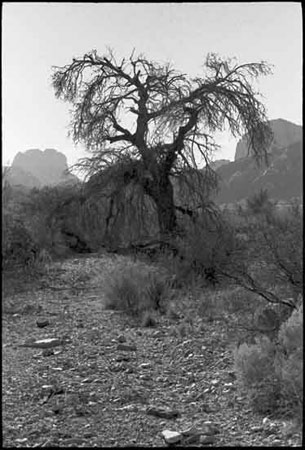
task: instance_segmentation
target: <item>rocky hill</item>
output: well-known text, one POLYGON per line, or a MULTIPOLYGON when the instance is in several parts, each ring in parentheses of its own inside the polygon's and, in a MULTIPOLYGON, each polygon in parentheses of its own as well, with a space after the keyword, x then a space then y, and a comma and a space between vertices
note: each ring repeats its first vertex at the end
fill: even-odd
MULTIPOLYGON (((281 142, 282 146, 277 145, 273 145, 270 153, 268 166, 264 164, 259 168, 252 157, 238 157, 235 161, 217 168, 217 172, 220 177, 220 187, 219 192, 215 200, 218 204, 229 203, 233 203, 249 197, 263 189, 267 190, 270 197, 276 200, 283 200, 288 201, 295 197, 302 197, 302 160, 303 154, 302 127, 295 126, 295 130, 301 129, 301 133, 298 132, 285 135, 283 131, 275 133, 275 142, 281 142)), ((286 128, 285 121, 275 121, 277 126, 282 122, 286 128)), ((237 146, 236 155, 240 155, 240 147, 237 146)), ((293 127, 289 128, 290 132, 293 127)))
POLYGON ((65 183, 76 183, 79 181, 76 176, 67 172, 68 168, 66 156, 62 153, 54 149, 46 149, 42 151, 38 149, 31 149, 24 152, 19 152, 15 157, 8 173, 8 181, 13 185, 21 185, 30 188, 36 187, 51 186, 65 183))
MULTIPOLYGON (((302 133, 303 135, 302 127, 286 120, 282 119, 276 119, 269 122, 274 135, 273 141, 271 147, 271 148, 282 148, 287 147, 302 140, 302 133)), ((243 136, 241 140, 237 144, 235 155, 235 161, 248 156, 248 149, 246 136, 243 136)))

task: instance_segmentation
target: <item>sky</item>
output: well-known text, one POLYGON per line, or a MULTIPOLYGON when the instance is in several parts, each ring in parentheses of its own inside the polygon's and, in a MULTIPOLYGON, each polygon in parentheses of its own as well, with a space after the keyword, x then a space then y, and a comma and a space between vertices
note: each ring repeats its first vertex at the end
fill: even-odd
MULTIPOLYGON (((130 56, 133 49, 152 60, 160 62, 170 62, 180 71, 192 77, 203 75, 202 66, 208 53, 213 52, 225 57, 236 57, 239 63, 266 61, 274 66, 273 75, 261 78, 257 84, 270 119, 283 118, 302 126, 302 17, 301 2, 259 2, 133 3, 102 3, 2 2, 2 164, 11 164, 17 152, 33 148, 54 148, 66 154, 69 166, 87 154, 83 146, 76 146, 67 135, 70 121, 69 105, 56 98, 51 83, 52 67, 71 63, 73 57, 80 57, 95 48, 100 55, 104 55, 108 47, 112 48, 118 59, 130 56)), ((237 141, 226 133, 216 135, 216 141, 221 147, 213 159, 228 159, 233 160, 237 141)))

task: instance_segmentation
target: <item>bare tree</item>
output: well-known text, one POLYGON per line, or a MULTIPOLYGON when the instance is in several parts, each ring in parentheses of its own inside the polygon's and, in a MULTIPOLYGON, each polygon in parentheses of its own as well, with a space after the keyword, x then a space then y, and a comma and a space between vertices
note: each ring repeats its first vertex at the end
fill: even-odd
POLYGON ((204 162, 206 169, 201 177, 203 190, 207 195, 216 184, 215 173, 209 168, 210 155, 217 147, 213 138, 214 133, 227 127, 235 137, 247 133, 249 146, 258 161, 265 156, 272 136, 267 120, 265 109, 251 83, 259 76, 271 73, 270 66, 263 62, 238 65, 235 60, 224 60, 214 54, 209 54, 204 64, 206 75, 192 79, 177 71, 169 64, 160 64, 150 61, 143 56, 131 56, 118 62, 110 49, 106 56, 100 56, 94 50, 62 67, 55 67, 52 80, 56 96, 72 104, 71 135, 76 143, 85 143, 92 156, 82 160, 82 165, 87 168, 90 175, 119 164, 124 185, 136 182, 153 201, 157 209, 160 236, 165 237, 175 231, 177 226, 177 209, 190 215, 193 211, 174 204, 172 177, 180 177, 187 172, 198 174, 197 168, 204 162))

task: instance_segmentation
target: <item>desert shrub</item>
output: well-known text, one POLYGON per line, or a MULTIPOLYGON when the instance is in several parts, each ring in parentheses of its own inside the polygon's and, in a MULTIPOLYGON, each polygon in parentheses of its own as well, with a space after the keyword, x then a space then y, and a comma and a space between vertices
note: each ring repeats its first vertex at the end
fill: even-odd
POLYGON ((287 321, 281 325, 278 335, 278 341, 271 341, 266 335, 256 339, 256 342, 251 345, 244 343, 235 349, 234 359, 235 361, 235 368, 240 384, 246 389, 250 403, 255 411, 260 413, 275 412, 284 412, 291 415, 299 415, 302 410, 303 388, 303 308, 301 304, 291 315, 287 321))
POLYGON ((144 264, 138 262, 130 263, 127 265, 117 267, 110 272, 106 281, 106 307, 125 311, 130 314, 135 315, 141 315, 144 311, 155 310, 160 310, 161 312, 165 310, 165 302, 169 292, 169 287, 166 277, 144 264))
POLYGON ((27 269, 36 273, 42 273, 42 274, 48 271, 50 263, 54 260, 53 259, 51 255, 48 251, 43 248, 42 248, 34 254, 32 254, 30 260, 28 257, 27 269))
POLYGON ((152 311, 148 310, 147 310, 143 312, 141 319, 141 326, 144 327, 156 327, 157 323, 156 319, 152 311))
POLYGON ((274 345, 268 338, 264 338, 251 345, 244 343, 237 348, 235 352, 235 368, 240 384, 246 389, 250 403, 255 412, 262 413, 267 413, 277 408, 277 404, 279 397, 279 383, 275 373, 274 362, 274 345))
MULTIPOLYGON (((255 293, 270 303, 285 305, 291 308, 295 306, 297 297, 303 290, 303 254, 301 245, 303 234, 302 211, 294 206, 283 217, 272 203, 265 201, 263 196, 264 203, 263 208, 256 206, 241 212, 235 234, 235 242, 231 256, 231 264, 226 266, 222 274, 236 285, 255 293)), ((287 319, 284 314, 283 320, 287 319)))
POLYGON ((294 310, 288 320, 282 324, 279 333, 279 351, 276 369, 282 381, 283 400, 291 409, 302 410, 303 402, 303 304, 300 304, 298 308, 294 310))
POLYGON ((69 227, 75 235, 79 234, 77 216, 79 212, 79 204, 81 200, 81 191, 77 187, 65 186, 55 186, 53 187, 44 187, 40 189, 34 189, 30 192, 28 200, 24 205, 25 214, 33 234, 35 235, 40 247, 46 249, 49 253, 57 255, 58 248, 60 254, 70 246, 66 236, 63 231, 69 227), (74 226, 67 226, 72 224, 74 226))
POLYGON ((2 234, 2 261, 4 268, 16 265, 20 265, 25 266, 31 263, 32 259, 35 258, 36 253, 39 251, 39 247, 33 238, 27 224, 13 214, 8 217, 7 215, 4 219, 2 234))
POLYGON ((188 224, 185 228, 183 235, 176 240, 178 254, 176 260, 175 272, 178 279, 185 280, 185 284, 192 283, 199 281, 205 286, 214 286, 221 281, 220 277, 221 271, 230 263, 230 257, 234 244, 234 238, 232 232, 232 228, 220 215, 207 217, 204 213, 193 222, 188 224))

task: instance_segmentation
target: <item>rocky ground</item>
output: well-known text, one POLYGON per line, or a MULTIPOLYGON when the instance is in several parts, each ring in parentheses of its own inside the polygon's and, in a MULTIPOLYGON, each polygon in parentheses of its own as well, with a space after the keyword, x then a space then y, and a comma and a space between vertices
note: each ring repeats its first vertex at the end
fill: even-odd
POLYGON ((212 321, 196 315, 195 300, 178 294, 172 298, 176 305, 176 314, 158 316, 156 327, 146 327, 122 313, 105 309, 103 299, 103 274, 125 257, 115 257, 94 255, 53 264, 45 276, 27 284, 16 274, 4 275, 3 300, 3 398, 3 447, 40 447, 57 446, 61 447, 174 446, 301 446, 301 432, 286 421, 255 415, 248 406, 246 398, 238 388, 233 366, 232 346, 228 339, 226 325, 216 320, 212 321))

